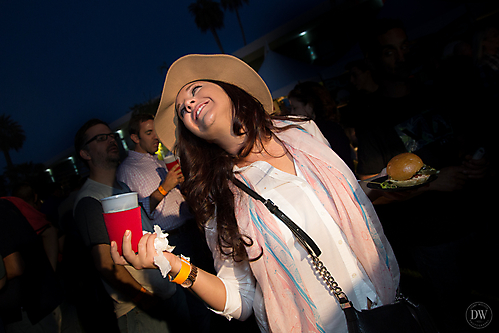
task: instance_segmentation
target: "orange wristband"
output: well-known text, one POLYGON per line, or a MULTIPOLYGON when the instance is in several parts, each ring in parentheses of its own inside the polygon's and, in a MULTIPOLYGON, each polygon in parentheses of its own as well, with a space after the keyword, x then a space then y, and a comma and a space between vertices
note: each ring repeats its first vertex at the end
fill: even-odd
POLYGON ((147 290, 143 287, 141 287, 141 289, 132 300, 132 302, 136 304, 140 302, 140 301, 143 297, 146 292, 147 294, 147 290))
POLYGON ((181 261, 182 265, 180 270, 179 272, 171 282, 173 282, 179 284, 179 285, 185 282, 189 275, 191 270, 191 266, 189 261, 188 261, 182 257, 181 256, 181 261))
POLYGON ((158 188, 158 191, 164 196, 165 196, 169 193, 160 185, 158 188))

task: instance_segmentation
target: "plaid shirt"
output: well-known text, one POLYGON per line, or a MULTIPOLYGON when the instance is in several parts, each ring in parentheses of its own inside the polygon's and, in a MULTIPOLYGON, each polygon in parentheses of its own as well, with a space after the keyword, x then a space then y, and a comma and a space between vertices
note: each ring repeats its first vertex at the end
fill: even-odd
POLYGON ((154 211, 150 212, 149 201, 149 197, 162 183, 166 178, 167 170, 164 162, 157 159, 156 155, 145 154, 133 151, 129 151, 128 156, 118 168, 117 175, 118 180, 127 184, 131 190, 138 193, 139 199, 153 223, 159 225, 164 231, 171 231, 183 225, 186 220, 193 218, 189 211, 186 203, 178 188, 172 189, 162 201, 158 205, 154 211))

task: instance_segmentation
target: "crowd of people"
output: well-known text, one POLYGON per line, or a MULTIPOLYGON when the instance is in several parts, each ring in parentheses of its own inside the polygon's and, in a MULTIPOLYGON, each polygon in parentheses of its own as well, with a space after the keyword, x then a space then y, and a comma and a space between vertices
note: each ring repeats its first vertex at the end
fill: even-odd
POLYGON ((290 106, 275 114, 275 104, 265 82, 246 63, 229 55, 190 55, 180 58, 169 68, 157 114, 136 114, 129 121, 128 134, 135 147, 121 161, 117 136, 103 120, 89 119, 75 135, 75 151, 90 171, 86 179, 71 179, 69 192, 62 196, 55 194, 41 205, 35 189, 27 183, 17 184, 10 196, 0 198, 0 264, 0 332, 221 332, 238 330, 244 332, 348 332, 343 309, 314 270, 308 251, 290 230, 262 204, 241 191, 239 181, 273 202, 307 234, 323 252, 320 257, 355 308, 365 310, 392 303, 400 290, 426 305, 441 332, 467 332, 465 308, 477 300, 498 305, 489 268, 497 252, 494 241, 497 228, 491 218, 494 198, 492 184, 497 168, 491 116, 499 104, 499 31, 491 26, 476 32, 470 40, 449 41, 435 65, 429 69, 419 62, 422 51, 415 52, 401 21, 383 18, 371 26, 360 42, 364 57, 347 65, 351 84, 350 101, 339 109, 332 93, 320 82, 301 82, 286 96, 290 106), (123 237, 123 256, 118 254, 116 242, 109 240, 100 199, 127 192, 138 192, 143 230, 149 232, 142 236, 137 254, 131 250, 129 232, 123 237), (434 181, 416 189, 397 191, 373 190, 365 185, 373 179, 386 175, 386 164, 396 155, 410 151, 439 171, 434 181), (160 226, 176 249, 162 253, 172 268, 165 279, 157 268, 154 225, 160 226), (160 142, 179 158, 180 166, 170 171, 156 153, 160 142), (482 157, 474 153, 481 148, 486 152, 482 157))

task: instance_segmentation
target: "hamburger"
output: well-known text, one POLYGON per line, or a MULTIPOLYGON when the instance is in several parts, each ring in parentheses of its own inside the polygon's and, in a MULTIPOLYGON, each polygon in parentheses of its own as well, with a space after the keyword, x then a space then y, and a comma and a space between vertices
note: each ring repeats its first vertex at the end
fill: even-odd
POLYGON ((394 157, 388 162, 386 170, 388 177, 386 182, 389 187, 410 187, 424 183, 428 181, 431 175, 435 174, 436 170, 424 164, 420 157, 412 153, 402 153, 394 157))

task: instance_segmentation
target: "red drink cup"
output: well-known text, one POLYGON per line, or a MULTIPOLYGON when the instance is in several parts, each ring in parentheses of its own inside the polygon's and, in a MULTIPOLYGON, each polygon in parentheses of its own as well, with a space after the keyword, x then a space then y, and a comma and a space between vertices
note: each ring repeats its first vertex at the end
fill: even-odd
POLYGON ((169 171, 175 168, 179 164, 177 159, 176 159, 175 155, 172 154, 167 156, 164 159, 164 161, 166 165, 168 171, 169 171))
POLYGON ((143 234, 142 229, 141 214, 140 207, 136 207, 136 208, 119 212, 109 213, 103 213, 104 218, 110 241, 116 240, 118 252, 122 256, 122 249, 123 237, 126 230, 131 230, 132 234, 131 242, 133 251, 138 252, 138 244, 143 234))
POLYGON ((138 202, 137 193, 133 192, 101 199, 102 206, 104 211, 103 215, 110 241, 116 241, 119 254, 122 255, 122 249, 123 237, 126 230, 131 230, 132 234, 132 248, 136 253, 138 250, 138 243, 143 234, 142 231, 142 224, 140 206, 138 206, 138 202))

